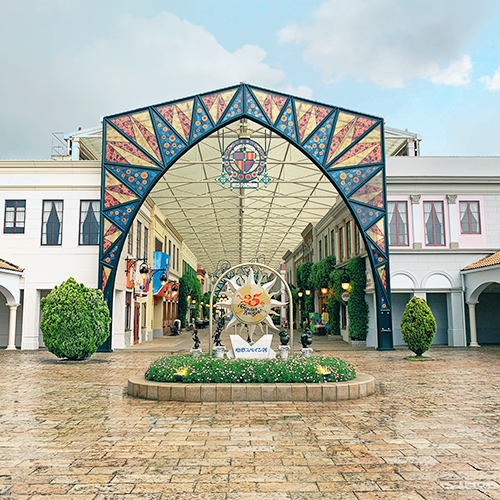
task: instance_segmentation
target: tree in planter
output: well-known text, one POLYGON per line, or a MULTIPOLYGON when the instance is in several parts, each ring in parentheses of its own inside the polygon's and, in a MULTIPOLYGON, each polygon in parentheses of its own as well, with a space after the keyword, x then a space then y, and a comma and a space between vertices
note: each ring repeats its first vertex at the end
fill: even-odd
POLYGON ((430 308, 425 300, 414 296, 407 304, 401 322, 401 328, 404 342, 411 351, 414 352, 417 358, 421 358, 423 353, 429 349, 432 343, 437 328, 435 319, 430 308))
POLYGON ((199 315, 199 307, 201 300, 201 284, 197 278, 190 275, 184 275, 179 280, 178 305, 178 318, 180 319, 182 328, 186 326, 187 318, 186 318, 189 307, 187 297, 190 296, 191 300, 196 300, 196 305, 193 312, 193 318, 196 319, 199 315))
POLYGON ((43 340, 47 349, 57 357, 72 360, 81 360, 89 358, 107 338, 109 334, 109 327, 111 320, 108 309, 101 291, 88 288, 82 284, 78 284, 74 278, 69 279, 53 289, 47 297, 41 300, 42 319, 40 326, 43 333, 43 340))

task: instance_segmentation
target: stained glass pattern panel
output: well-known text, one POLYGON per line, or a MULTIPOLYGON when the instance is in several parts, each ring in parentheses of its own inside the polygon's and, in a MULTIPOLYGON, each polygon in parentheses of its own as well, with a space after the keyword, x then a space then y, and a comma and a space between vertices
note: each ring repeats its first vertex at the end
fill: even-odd
POLYGON ((380 171, 370 179, 358 190, 350 197, 350 201, 355 201, 376 207, 383 208, 383 172, 380 171))
POLYGON ((227 107, 231 101, 237 90, 237 87, 229 90, 221 92, 210 94, 202 97, 202 100, 208 112, 211 117, 214 124, 217 124, 219 120, 223 117, 227 107))
POLYGON ((365 137, 352 147, 347 152, 334 162, 331 166, 336 168, 353 166, 358 164, 377 163, 382 160, 381 153, 381 131, 380 126, 374 129, 365 137))
POLYGON ((255 89, 252 89, 252 91, 268 118, 271 124, 275 123, 283 107, 287 101, 287 97, 255 89))
POLYGON ((329 172, 330 177, 335 181, 338 188, 347 196, 364 183, 378 170, 376 167, 365 167, 363 168, 334 170, 329 172))
POLYGON ((104 207, 107 208, 117 205, 127 203, 138 198, 138 196, 134 193, 119 180, 110 173, 111 172, 105 171, 105 200, 104 207))
POLYGON ((193 113, 194 99, 190 99, 180 102, 158 107, 155 109, 177 133, 180 137, 184 139, 186 143, 189 141, 190 134, 192 113, 193 113))

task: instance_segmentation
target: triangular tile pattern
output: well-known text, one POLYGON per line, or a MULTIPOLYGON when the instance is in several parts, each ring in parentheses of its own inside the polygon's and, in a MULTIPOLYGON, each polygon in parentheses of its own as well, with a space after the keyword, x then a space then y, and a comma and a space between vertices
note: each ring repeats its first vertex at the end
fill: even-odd
POLYGON ((385 262, 386 260, 385 256, 384 256, 376 246, 371 243, 369 243, 369 247, 371 252, 373 256, 373 260, 374 260, 376 266, 381 264, 385 262))
POLYGON ((178 102, 155 108, 156 110, 178 134, 182 138, 188 143, 190 135, 192 112, 193 114, 194 99, 189 99, 187 100, 178 102))
POLYGON ((102 282, 101 289, 103 290, 106 288, 107 282, 111 273, 112 269, 108 267, 103 265, 102 268, 102 282))
POLYGON ((336 183, 339 189, 347 196, 359 186, 366 182, 380 167, 374 167, 370 166, 361 168, 329 171, 328 174, 336 183))
POLYGON ((158 168, 158 165, 139 149, 127 138, 115 129, 111 125, 107 124, 106 129, 106 145, 105 158, 106 162, 144 166, 158 168))
POLYGON ((380 285, 378 286, 379 294, 378 292, 379 298, 380 308, 381 310, 385 310, 389 309, 388 305, 381 286, 380 285))
POLYGON ((111 119, 112 124, 113 123, 122 131, 152 156, 161 162, 161 158, 149 112, 147 110, 142 112, 111 119))
POLYGON ((157 135, 159 139, 161 151, 164 156, 164 163, 167 165, 171 163, 179 154, 183 152, 186 147, 183 141, 174 133, 172 128, 167 124, 165 120, 157 115, 155 115, 155 120, 157 135))
POLYGON ((254 118, 268 125, 269 121, 266 115, 250 91, 245 92, 245 103, 247 113, 254 118))
POLYGON ((103 238, 103 253, 105 254, 108 250, 122 234, 122 231, 108 220, 104 217, 103 238))
POLYGON ((276 125, 276 128, 282 133, 291 139, 292 141, 297 142, 297 135, 295 119, 291 99, 285 107, 284 106, 283 112, 279 120, 276 125))
POLYGON ((238 93, 234 100, 226 110, 224 115, 220 122, 222 123, 239 115, 243 115, 243 89, 241 88, 238 93))
POLYGON ((370 179, 358 190, 350 197, 350 201, 355 201, 376 207, 383 208, 383 173, 381 169, 379 172, 370 179))
POLYGON ((310 154, 317 158, 319 163, 323 165, 326 155, 326 150, 329 138, 332 132, 333 124, 335 117, 331 116, 308 140, 303 146, 310 154))
POLYGON ((380 210, 355 203, 349 203, 360 221, 363 229, 365 229, 373 224, 379 217, 386 212, 380 210))
POLYGON ((379 247, 382 252, 386 253, 386 249, 385 230, 384 223, 385 217, 379 220, 379 221, 366 231, 366 235, 371 238, 374 243, 379 247))
POLYGON ((252 88, 252 91, 263 110, 266 115, 271 123, 274 124, 278 118, 284 105, 285 105, 287 101, 287 97, 272 93, 267 92, 252 88))
POLYGON ((105 171, 105 200, 104 204, 105 208, 121 204, 127 203, 138 198, 138 196, 134 193, 119 180, 115 177, 108 171, 105 171))
POLYGON ((379 275, 381 281, 385 291, 387 291, 387 285, 386 274, 387 276, 386 270, 386 266, 385 264, 377 268, 377 271, 379 275))
POLYGON ((300 142, 301 142, 311 134, 314 130, 326 117, 333 108, 318 106, 312 103, 295 99, 295 105, 298 129, 300 142))
POLYGON ((130 204, 104 211, 104 215, 108 217, 118 226, 124 229, 128 222, 134 212, 137 202, 130 204))
POLYGON ((110 170, 125 184, 139 194, 146 192, 149 186, 161 173, 159 170, 153 170, 139 169, 131 167, 127 167, 114 165, 107 165, 106 168, 110 170))
POLYGON ((110 253, 103 258, 103 262, 107 265, 114 267, 116 259, 119 255, 118 249, 118 245, 115 245, 110 252, 110 253))
POLYGON ((192 139, 194 140, 198 139, 213 129, 213 125, 199 99, 196 99, 196 102, 194 110, 193 121, 194 122, 193 129, 192 139))
POLYGON ((327 164, 346 149, 369 128, 376 123, 377 120, 365 118, 349 113, 343 112, 339 112, 337 122, 335 128, 334 135, 331 142, 327 159, 327 164))
POLYGON ((202 97, 202 100, 211 117, 214 124, 218 123, 219 119, 224 116, 226 109, 231 101, 238 88, 237 87, 225 91, 211 94, 202 97))
POLYGON ((353 166, 365 163, 378 163, 382 161, 381 152, 381 127, 377 126, 365 137, 334 162, 331 166, 336 168, 353 166), (368 160, 369 157, 372 160, 368 160))

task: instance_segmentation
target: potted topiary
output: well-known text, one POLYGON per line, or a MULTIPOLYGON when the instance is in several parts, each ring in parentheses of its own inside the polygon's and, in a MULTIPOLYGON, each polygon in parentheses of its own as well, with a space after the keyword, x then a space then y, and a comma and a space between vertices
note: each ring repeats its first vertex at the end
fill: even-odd
POLYGON ((422 359, 422 354, 429 349, 433 341, 436 329, 436 322, 431 310, 425 300, 417 297, 413 297, 406 306, 401 323, 401 328, 404 341, 408 348, 415 353, 415 357, 410 359, 422 359))
POLYGON ((89 358, 106 339, 109 334, 109 327, 111 320, 108 308, 105 302, 101 291, 88 288, 82 284, 78 284, 74 278, 69 279, 53 289, 47 297, 41 300, 42 319, 40 326, 43 333, 43 339, 47 349, 57 357, 72 360, 83 360, 89 358))

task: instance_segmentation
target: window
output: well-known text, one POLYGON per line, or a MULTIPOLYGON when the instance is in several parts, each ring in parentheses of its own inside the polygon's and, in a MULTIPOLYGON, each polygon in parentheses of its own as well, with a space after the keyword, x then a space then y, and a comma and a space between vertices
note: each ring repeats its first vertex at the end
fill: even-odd
POLYGON ((176 260, 177 264, 177 270, 179 270, 179 264, 180 260, 179 255, 179 248, 177 248, 177 256, 176 260))
MULTIPOLYGON (((172 255, 171 248, 172 243, 169 239, 168 244, 168 255, 171 256, 171 260, 172 259, 172 255)), ((173 267, 173 262, 172 265, 173 267)))
POLYGON ((362 240, 361 233, 358 227, 356 225, 355 228, 355 254, 357 255, 361 254, 362 250, 362 240))
POLYGON ((424 217, 425 229, 426 245, 433 246, 445 246, 444 236, 443 202, 424 202, 424 217))
POLYGON ((63 206, 63 200, 49 200, 43 202, 42 229, 42 238, 41 245, 61 245, 62 241, 62 228, 63 206))
POLYGON ((352 256, 352 225, 350 220, 346 225, 346 230, 347 250, 347 254, 348 258, 352 256))
POLYGON ((461 201, 459 204, 460 214, 461 234, 479 234, 480 232, 479 205, 479 201, 461 201))
POLYGON ((128 254, 132 255, 133 253, 133 228, 134 230, 133 224, 131 224, 128 235, 127 246, 127 248, 128 254))
POLYGON ((144 230, 144 255, 147 260, 148 258, 148 252, 149 248, 148 247, 149 229, 145 227, 144 230))
POLYGON ((137 222, 136 233, 136 257, 138 258, 142 257, 140 252, 141 248, 142 224, 139 222, 137 222))
POLYGON ((341 261, 345 260, 345 256, 344 237, 344 227, 339 227, 339 243, 340 255, 340 259, 341 261))
POLYGON ((322 258, 322 243, 321 238, 318 243, 319 256, 319 260, 323 259, 322 258))
POLYGON ((79 245, 99 245, 99 235, 100 229, 99 225, 100 213, 100 202, 96 201, 82 200, 80 203, 80 228, 79 245))
POLYGON ((330 247, 331 245, 331 251, 332 255, 335 255, 335 231, 333 230, 331 230, 331 242, 330 247))
POLYGON ((25 223, 25 214, 26 200, 6 200, 5 205, 4 233, 24 233, 25 223))
POLYGON ((388 202, 388 219, 389 241, 389 245, 400 246, 408 246, 408 234, 407 211, 407 202, 388 202))
POLYGON ((176 247, 174 243, 173 245, 173 253, 172 257, 173 261, 172 265, 173 269, 177 269, 176 264, 176 247))
POLYGON ((325 258, 328 254, 327 241, 327 235, 325 235, 324 238, 324 246, 325 258))

